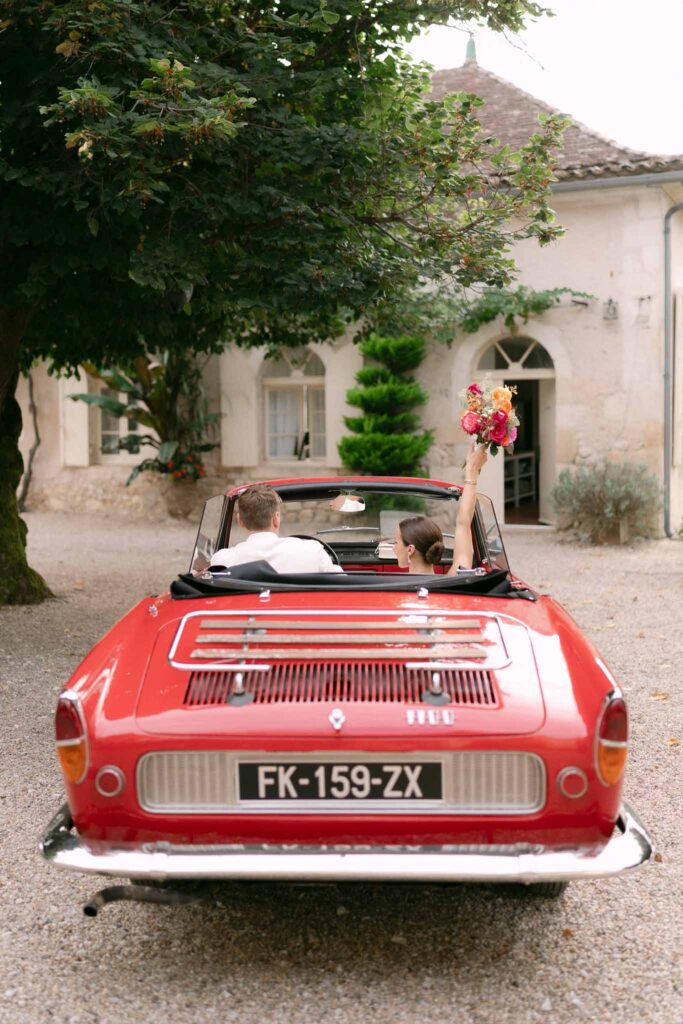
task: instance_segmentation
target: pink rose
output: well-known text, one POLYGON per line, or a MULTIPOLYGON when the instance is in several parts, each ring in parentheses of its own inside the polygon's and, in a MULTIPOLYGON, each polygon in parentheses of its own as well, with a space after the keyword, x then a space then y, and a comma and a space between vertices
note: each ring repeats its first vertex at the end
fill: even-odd
POLYGON ((467 390, 469 394, 481 395, 482 393, 481 387, 477 383, 473 383, 469 385, 467 390))
POLYGON ((495 425, 506 426, 508 421, 508 414, 501 410, 495 410, 492 415, 492 420, 495 425))
POLYGON ((507 429, 506 424, 501 424, 495 423, 490 430, 488 437, 491 442, 497 445, 502 445, 507 437, 507 429))
POLYGON ((516 440, 517 436, 517 428, 515 427, 511 427, 508 431, 508 432, 511 444, 512 443, 516 440))
POLYGON ((481 428, 482 422, 481 417, 471 411, 464 413, 460 420, 463 431, 471 435, 477 434, 481 428))

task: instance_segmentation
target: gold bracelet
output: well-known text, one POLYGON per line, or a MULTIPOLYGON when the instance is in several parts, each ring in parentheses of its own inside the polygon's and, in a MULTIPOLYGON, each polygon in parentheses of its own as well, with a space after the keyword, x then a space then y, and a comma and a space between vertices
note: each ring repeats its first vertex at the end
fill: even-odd
POLYGON ((475 485, 476 487, 477 481, 478 480, 472 480, 464 479, 462 483, 466 485, 468 484, 475 485))

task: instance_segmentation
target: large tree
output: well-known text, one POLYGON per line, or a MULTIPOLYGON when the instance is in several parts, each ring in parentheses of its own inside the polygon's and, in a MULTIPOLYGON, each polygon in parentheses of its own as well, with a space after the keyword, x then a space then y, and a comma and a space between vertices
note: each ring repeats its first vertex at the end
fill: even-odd
POLYGON ((13 498, 22 468, 16 445, 21 424, 14 394, 18 373, 38 356, 67 371, 86 359, 101 365, 131 359, 145 348, 183 346, 208 351, 227 339, 242 344, 284 344, 334 336, 348 320, 363 316, 391 296, 428 281, 502 286, 514 272, 507 248, 514 239, 532 236, 545 243, 557 234, 547 202, 552 154, 562 132, 559 119, 549 119, 519 152, 511 152, 479 131, 476 97, 459 96, 435 103, 424 99, 429 80, 400 51, 407 37, 433 21, 478 19, 496 29, 516 29, 543 10, 530 0, 260 0, 0 0, 0 602, 40 600, 45 589, 25 563, 24 534, 13 498))

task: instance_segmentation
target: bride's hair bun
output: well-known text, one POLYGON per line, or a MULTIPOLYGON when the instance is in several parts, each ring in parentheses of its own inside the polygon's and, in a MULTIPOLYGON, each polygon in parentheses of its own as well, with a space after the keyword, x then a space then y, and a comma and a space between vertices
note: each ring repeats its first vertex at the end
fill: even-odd
POLYGON ((424 553, 425 561, 429 564, 436 564, 440 562, 444 552, 444 545, 442 541, 434 541, 427 549, 424 553))
POLYGON ((433 565, 438 563, 443 555, 444 550, 443 535, 439 526, 431 518, 424 516, 416 516, 402 520, 399 524, 399 528, 404 544, 414 546, 416 550, 425 560, 428 564, 433 565))

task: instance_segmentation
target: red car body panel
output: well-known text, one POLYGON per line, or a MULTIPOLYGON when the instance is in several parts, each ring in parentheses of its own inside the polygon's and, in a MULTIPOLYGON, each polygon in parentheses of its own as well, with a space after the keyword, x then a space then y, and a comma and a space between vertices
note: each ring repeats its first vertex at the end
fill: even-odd
POLYGON ((192 612, 252 610, 259 600, 245 594, 176 601, 167 596, 143 600, 102 639, 80 665, 67 685, 80 696, 90 745, 88 770, 82 783, 68 785, 68 802, 80 836, 132 843, 166 839, 178 843, 375 843, 379 844, 502 843, 586 844, 608 840, 620 807, 621 785, 604 786, 597 777, 594 758, 596 727, 606 696, 620 692, 607 667, 567 613, 548 597, 532 601, 432 593, 425 602, 411 593, 346 591, 321 594, 273 593, 268 610, 346 609, 400 613, 438 609, 479 615, 488 622, 494 640, 498 622, 510 659, 495 675, 500 699, 496 708, 457 708, 454 725, 408 725, 404 705, 365 704, 341 704, 348 722, 340 736, 328 726, 330 703, 235 707, 187 708, 181 704, 189 673, 169 667, 168 649, 182 619, 192 612), (279 752, 402 752, 510 750, 532 752, 543 760, 547 774, 545 805, 530 815, 366 813, 160 814, 144 810, 137 801, 135 779, 140 758, 151 751, 220 750, 279 752), (126 784, 119 797, 102 797, 94 785, 99 767, 115 763, 124 773, 126 784), (590 783, 584 797, 568 798, 559 791, 557 777, 567 765, 582 768, 590 783))

